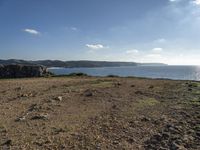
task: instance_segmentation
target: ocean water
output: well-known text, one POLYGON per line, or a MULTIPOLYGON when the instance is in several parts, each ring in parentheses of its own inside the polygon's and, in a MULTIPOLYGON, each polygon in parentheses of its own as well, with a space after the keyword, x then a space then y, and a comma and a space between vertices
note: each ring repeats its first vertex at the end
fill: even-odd
POLYGON ((131 67, 112 67, 92 68, 49 68, 49 70, 57 75, 63 75, 67 74, 80 72, 85 73, 92 76, 102 76, 115 75, 123 77, 132 76, 138 77, 157 78, 169 79, 180 80, 193 80, 200 81, 200 66, 135 66, 131 67))

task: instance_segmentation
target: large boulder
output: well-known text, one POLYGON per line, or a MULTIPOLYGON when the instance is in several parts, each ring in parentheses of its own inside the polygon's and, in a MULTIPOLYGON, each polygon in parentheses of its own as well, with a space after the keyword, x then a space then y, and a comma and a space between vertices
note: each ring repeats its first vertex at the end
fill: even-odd
POLYGON ((44 76, 48 74, 49 74, 47 68, 43 66, 33 65, 0 65, 0 78, 14 78, 31 77, 39 77, 44 76))

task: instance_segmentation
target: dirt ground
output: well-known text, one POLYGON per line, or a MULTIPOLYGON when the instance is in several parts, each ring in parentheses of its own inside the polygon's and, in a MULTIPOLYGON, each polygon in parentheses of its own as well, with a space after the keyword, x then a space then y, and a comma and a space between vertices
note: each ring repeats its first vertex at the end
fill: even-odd
POLYGON ((180 149, 200 149, 200 82, 184 81, 159 80, 132 78, 119 78, 115 77, 111 78, 91 77, 51 77, 47 78, 15 79, 0 79, 0 149, 23 150, 60 150, 77 149, 98 150, 102 149, 109 150, 116 149, 120 150, 155 149, 165 150, 169 149, 173 150, 180 149))

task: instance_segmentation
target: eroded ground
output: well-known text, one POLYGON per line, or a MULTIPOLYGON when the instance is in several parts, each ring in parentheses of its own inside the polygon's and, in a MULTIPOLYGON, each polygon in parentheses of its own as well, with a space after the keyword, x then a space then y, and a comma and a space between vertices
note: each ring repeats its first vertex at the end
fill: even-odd
POLYGON ((106 78, 84 77, 55 77, 53 78, 18 79, 0 80, 0 149, 13 149, 11 150, 25 149, 29 150, 34 149, 56 149, 60 150, 65 149, 106 149, 110 150, 115 149, 159 149, 161 150, 170 149, 174 150, 179 149, 200 149, 200 83, 196 82, 186 81, 155 80, 131 78, 106 78))

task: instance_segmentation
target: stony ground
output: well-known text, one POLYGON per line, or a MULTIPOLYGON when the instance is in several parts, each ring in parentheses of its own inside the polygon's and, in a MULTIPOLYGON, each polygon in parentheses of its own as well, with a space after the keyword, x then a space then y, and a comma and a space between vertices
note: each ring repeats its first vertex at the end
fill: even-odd
POLYGON ((41 150, 86 149, 90 150, 99 149, 105 149, 109 150, 116 149, 122 150, 128 149, 165 150, 169 149, 173 150, 180 149, 200 149, 200 83, 188 81, 152 80, 148 79, 128 78, 106 78, 84 77, 53 77, 51 78, 13 79, 0 80, 0 149, 4 150, 8 149, 15 150, 21 149, 30 150, 35 149, 41 150))

